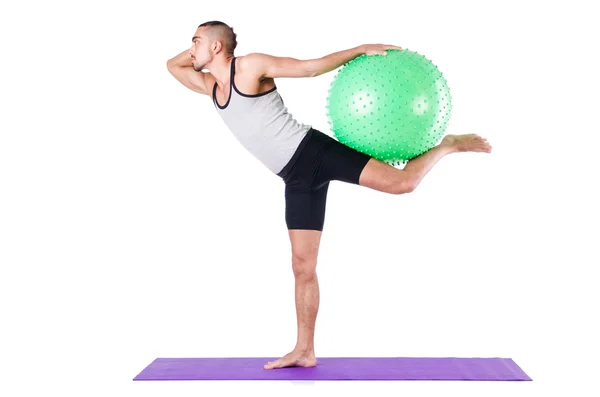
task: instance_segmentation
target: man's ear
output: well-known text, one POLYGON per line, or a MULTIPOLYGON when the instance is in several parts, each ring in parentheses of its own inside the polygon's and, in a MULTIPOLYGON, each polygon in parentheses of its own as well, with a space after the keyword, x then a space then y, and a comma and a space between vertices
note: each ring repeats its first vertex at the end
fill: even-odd
POLYGON ((213 52, 216 54, 221 51, 222 47, 222 45, 220 41, 214 41, 212 45, 213 52))

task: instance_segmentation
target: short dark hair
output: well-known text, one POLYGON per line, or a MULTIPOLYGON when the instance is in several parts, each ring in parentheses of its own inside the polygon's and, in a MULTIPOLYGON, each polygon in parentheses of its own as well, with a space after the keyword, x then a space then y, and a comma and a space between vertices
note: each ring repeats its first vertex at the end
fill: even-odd
POLYGON ((214 20, 205 22, 199 25, 198 28, 203 27, 207 27, 214 28, 218 36, 223 43, 225 50, 229 55, 233 55, 234 51, 237 46, 236 34, 234 33, 232 28, 224 22, 214 20))

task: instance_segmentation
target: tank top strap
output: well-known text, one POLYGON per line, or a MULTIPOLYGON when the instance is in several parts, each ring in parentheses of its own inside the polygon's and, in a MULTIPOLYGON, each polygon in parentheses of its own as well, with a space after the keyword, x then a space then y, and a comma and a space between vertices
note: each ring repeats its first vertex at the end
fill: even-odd
POLYGON ((217 101, 216 96, 217 82, 215 81, 213 88, 213 93, 212 95, 214 104, 220 109, 224 109, 228 106, 234 91, 233 87, 234 87, 235 64, 236 57, 234 56, 232 59, 231 63, 230 72, 230 88, 229 97, 227 100, 225 105, 221 106, 217 101))
POLYGON ((230 85, 233 85, 233 81, 235 73, 235 63, 236 59, 235 55, 232 59, 231 64, 230 81, 230 85))

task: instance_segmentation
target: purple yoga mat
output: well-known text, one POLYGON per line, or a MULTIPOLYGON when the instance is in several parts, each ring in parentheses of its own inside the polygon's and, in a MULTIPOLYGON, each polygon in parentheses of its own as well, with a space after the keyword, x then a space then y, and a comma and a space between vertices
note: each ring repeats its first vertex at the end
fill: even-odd
POLYGON ((373 358, 349 358, 318 358, 317 366, 310 368, 295 367, 265 370, 263 366, 269 361, 273 361, 278 358, 157 358, 132 380, 134 381, 147 380, 466 380, 489 381, 532 381, 510 358, 403 358, 397 357, 373 358))

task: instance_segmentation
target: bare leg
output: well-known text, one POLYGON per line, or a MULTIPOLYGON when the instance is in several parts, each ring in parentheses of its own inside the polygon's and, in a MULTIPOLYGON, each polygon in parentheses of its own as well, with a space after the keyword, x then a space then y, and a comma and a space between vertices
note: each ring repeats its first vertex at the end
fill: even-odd
POLYGON ((478 152, 491 153, 491 147, 487 140, 475 134, 467 134, 463 135, 448 135, 442 140, 440 144, 427 152, 411 160, 405 165, 404 169, 398 169, 374 158, 369 161, 362 172, 359 181, 360 185, 384 192, 394 194, 399 194, 408 193, 414 191, 421 181, 439 160, 448 154, 460 152, 478 152))
MULTIPOLYGON (((268 369, 296 366, 312 367, 317 365, 314 350, 314 337, 315 325, 319 304, 319 288, 316 270, 318 251, 322 232, 314 230, 288 230, 292 246, 292 263, 295 280, 295 297, 297 317, 298 337, 294 350, 278 360, 266 364, 263 368, 268 369)), ((403 171, 375 159, 369 161, 360 176, 359 185, 390 193, 397 194, 413 191, 423 178, 440 159, 446 155, 451 153, 468 151, 473 152, 491 152, 491 147, 485 139, 473 134, 466 135, 447 135, 439 145, 407 163, 403 171)))
POLYGON ((288 230, 292 246, 292 264, 295 281, 295 298, 298 332, 296 346, 294 350, 280 359, 265 365, 264 369, 270 369, 294 366, 311 367, 316 366, 316 360, 314 350, 314 332, 320 297, 318 279, 316 273, 317 256, 322 232, 315 230, 288 230))

